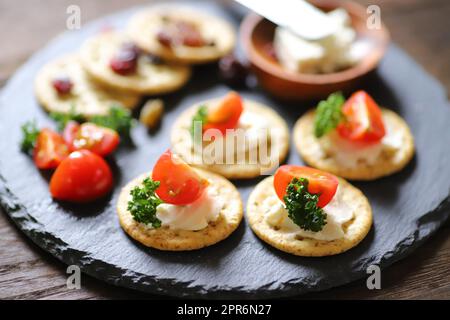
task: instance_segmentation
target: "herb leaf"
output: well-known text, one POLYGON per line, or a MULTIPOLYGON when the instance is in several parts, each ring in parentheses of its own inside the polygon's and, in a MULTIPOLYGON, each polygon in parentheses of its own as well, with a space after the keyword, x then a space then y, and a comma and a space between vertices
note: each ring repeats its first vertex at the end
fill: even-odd
POLYGON ((341 92, 337 92, 330 95, 327 99, 320 102, 317 107, 315 114, 314 133, 317 138, 321 137, 336 127, 341 121, 344 117, 341 110, 342 106, 345 102, 345 99, 341 92))
POLYGON ((154 181, 150 178, 147 178, 142 181, 142 186, 136 186, 129 192, 133 199, 128 202, 128 209, 132 215, 134 220, 141 223, 153 225, 151 226, 158 229, 161 225, 161 221, 156 217, 156 207, 164 202, 155 195, 155 190, 159 187, 160 183, 159 181, 154 181))
POLYGON ((134 124, 134 121, 129 110, 120 106, 112 106, 109 111, 109 115, 99 116, 95 116, 90 119, 89 122, 105 127, 112 129, 119 133, 122 137, 129 138, 130 136, 130 131, 134 124))
POLYGON ((304 178, 297 179, 295 177, 288 186, 286 194, 284 198, 285 205, 290 219, 297 225, 303 229, 315 232, 321 231, 326 223, 326 218, 327 216, 323 209, 317 206, 320 195, 308 193, 308 187, 309 181, 304 178))
POLYGON ((33 119, 33 121, 29 121, 25 123, 21 126, 22 133, 23 135, 21 143, 21 150, 26 153, 31 154, 36 144, 36 141, 40 131, 37 127, 36 123, 33 119))
POLYGON ((202 105, 202 107, 201 105, 192 119, 191 133, 193 137, 195 132, 196 127, 196 123, 200 122, 201 126, 202 126, 206 123, 207 119, 207 115, 208 115, 207 111, 208 111, 206 106, 202 105))
POLYGON ((74 109, 73 105, 68 113, 64 113, 54 112, 50 113, 50 117, 57 123, 57 130, 61 132, 62 131, 63 131, 66 125, 69 121, 75 121, 80 123, 86 121, 85 117, 82 115, 76 112, 75 107, 74 109))

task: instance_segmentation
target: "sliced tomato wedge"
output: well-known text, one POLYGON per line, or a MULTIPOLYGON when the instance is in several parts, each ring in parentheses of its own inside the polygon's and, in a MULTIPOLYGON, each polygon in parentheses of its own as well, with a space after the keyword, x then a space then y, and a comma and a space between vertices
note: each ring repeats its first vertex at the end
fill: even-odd
POLYGON ((342 111, 346 120, 339 124, 337 128, 339 134, 344 138, 355 142, 372 143, 380 141, 385 136, 385 127, 383 121, 381 109, 368 93, 364 91, 357 91, 348 99, 342 108, 342 111))
POLYGON ((114 152, 120 142, 120 138, 117 132, 111 129, 99 126, 92 123, 84 123, 80 125, 77 122, 69 121, 66 126, 63 133, 63 137, 72 151, 86 149, 91 151, 101 156, 106 156, 114 152))
POLYGON ((332 174, 308 167, 292 165, 284 165, 279 167, 274 176, 274 186, 276 193, 280 200, 284 201, 283 199, 286 194, 286 190, 289 184, 295 178, 304 178, 308 180, 308 191, 312 194, 318 194, 319 196, 318 207, 325 207, 332 199, 336 193, 339 182, 337 178, 332 174))
POLYGON ((50 191, 53 198, 60 200, 80 203, 92 201, 106 195, 111 189, 113 185, 113 177, 110 168, 104 159, 88 150, 80 150, 71 153, 65 160, 63 160, 54 173, 50 181, 50 191))
POLYGON ((44 128, 40 132, 37 138, 36 145, 33 152, 33 158, 36 165, 39 169, 53 169, 57 167, 69 154, 69 149, 66 144, 62 136, 56 132, 50 129, 44 128))
POLYGON ((210 129, 216 129, 220 130, 224 135, 227 129, 235 128, 243 111, 243 103, 241 98, 239 94, 233 91, 227 94, 218 104, 208 109, 207 121, 203 126, 203 131, 210 129))
POLYGON ((164 202, 176 205, 185 205, 193 202, 199 198, 208 184, 207 180, 201 178, 193 168, 177 156, 172 154, 171 150, 166 150, 161 156, 154 166, 152 174, 152 180, 160 182, 160 186, 157 188, 156 193, 164 202))

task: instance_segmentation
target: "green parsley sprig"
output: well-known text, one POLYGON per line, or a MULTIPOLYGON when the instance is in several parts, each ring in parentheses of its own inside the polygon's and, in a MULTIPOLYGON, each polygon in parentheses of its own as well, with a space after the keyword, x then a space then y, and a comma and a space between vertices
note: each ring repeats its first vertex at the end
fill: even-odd
POLYGON ((290 219, 297 225, 303 229, 315 232, 321 231, 326 224, 326 213, 318 205, 319 196, 316 194, 312 194, 308 192, 308 187, 309 181, 304 178, 294 178, 288 186, 286 194, 284 197, 284 202, 290 219))
POLYGON ((319 138, 326 134, 337 126, 344 118, 344 116, 341 110, 342 106, 345 102, 345 99, 341 92, 337 92, 330 95, 327 99, 320 102, 317 107, 315 114, 314 133, 317 138, 319 138))
POLYGON ((129 138, 131 129, 134 125, 134 120, 129 110, 120 106, 116 105, 110 108, 107 115, 100 115, 94 116, 89 119, 78 113, 77 113, 73 107, 68 113, 60 113, 54 112, 50 114, 51 118, 57 123, 57 127, 59 131, 63 130, 69 121, 75 121, 81 123, 88 121, 88 122, 115 130, 120 135, 125 138, 129 138))
POLYGON ((200 127, 201 129, 206 122, 207 120, 207 115, 208 115, 207 111, 208 111, 206 106, 203 105, 199 107, 196 113, 192 119, 191 132, 192 136, 194 136, 195 130, 198 125, 198 123, 200 123, 200 127))
POLYGON ((36 141, 40 131, 37 126, 35 121, 33 120, 34 121, 29 121, 25 123, 21 126, 22 133, 21 150, 27 154, 31 154, 36 144, 36 141))
POLYGON ((131 129, 134 125, 134 120, 129 110, 120 106, 112 106, 109 111, 108 115, 100 116, 95 116, 90 119, 89 118, 89 122, 105 127, 112 129, 119 133, 122 137, 129 138, 131 129))
POLYGON ((137 186, 133 188, 130 192, 132 199, 128 203, 128 209, 132 215, 134 220, 145 224, 149 224, 155 228, 159 228, 161 225, 161 221, 157 218, 156 214, 156 210, 157 206, 164 202, 156 196, 155 191, 159 187, 160 183, 159 181, 154 181, 150 178, 143 179, 142 186, 137 186))
POLYGON ((50 116, 56 123, 58 132, 59 131, 63 131, 66 125, 69 121, 75 121, 80 123, 86 121, 85 117, 81 114, 77 113, 74 106, 72 106, 68 113, 50 112, 50 116))

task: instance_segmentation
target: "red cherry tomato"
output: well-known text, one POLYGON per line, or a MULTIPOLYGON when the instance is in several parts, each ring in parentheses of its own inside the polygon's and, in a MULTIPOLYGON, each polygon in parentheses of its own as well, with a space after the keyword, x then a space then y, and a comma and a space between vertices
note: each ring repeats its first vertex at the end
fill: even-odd
POLYGON ((50 183, 50 191, 53 198, 60 200, 80 203, 92 201, 105 195, 110 191, 113 185, 113 178, 112 173, 108 165, 104 159, 88 150, 81 150, 70 153, 69 157, 62 161, 52 176, 50 183))
POLYGON ((325 207, 332 199, 336 193, 339 181, 334 175, 313 168, 301 166, 289 165, 284 165, 279 167, 274 176, 274 188, 279 199, 283 201, 283 197, 285 196, 287 187, 293 178, 305 178, 309 180, 308 191, 312 194, 318 194, 319 196, 318 207, 325 207))
POLYGON ((243 111, 243 103, 241 98, 238 93, 232 91, 227 94, 217 106, 211 107, 208 111, 207 120, 203 127, 203 131, 210 129, 216 129, 220 130, 224 135, 227 129, 232 129, 236 126, 243 111))
POLYGON ((207 180, 202 178, 186 163, 177 156, 172 154, 171 150, 167 150, 159 159, 154 166, 152 174, 152 180, 160 182, 160 186, 157 188, 156 193, 164 202, 177 205, 185 205, 193 202, 199 198, 208 184, 207 180))
POLYGON ((374 100, 364 91, 358 91, 353 94, 346 102, 342 108, 342 112, 347 120, 338 125, 337 129, 340 136, 346 139, 357 142, 372 143, 380 141, 385 134, 385 129, 381 110, 374 100))
POLYGON ((91 151, 101 156, 105 156, 111 154, 117 147, 120 141, 120 138, 116 131, 90 123, 84 123, 80 125, 77 122, 71 121, 69 121, 66 126, 62 135, 72 151, 86 149, 91 151))
POLYGON ((36 165, 39 169, 53 169, 57 167, 69 154, 69 150, 62 136, 50 129, 45 128, 40 131, 37 140, 36 145, 33 152, 33 158, 36 165))

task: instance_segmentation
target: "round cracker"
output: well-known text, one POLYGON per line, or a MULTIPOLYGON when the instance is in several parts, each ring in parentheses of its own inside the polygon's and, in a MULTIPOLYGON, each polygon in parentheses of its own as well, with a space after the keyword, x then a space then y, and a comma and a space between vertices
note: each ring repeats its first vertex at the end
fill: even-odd
POLYGON ((139 55, 136 72, 126 75, 120 75, 113 71, 110 66, 110 62, 112 58, 124 43, 132 41, 127 36, 121 33, 112 31, 100 33, 86 41, 81 48, 81 61, 87 72, 97 81, 107 86, 118 90, 137 93, 140 94, 157 95, 175 91, 184 85, 189 79, 191 72, 188 66, 173 65, 154 63, 144 54, 139 55))
POLYGON ((140 184, 147 177, 151 176, 151 173, 141 175, 130 182, 122 189, 118 199, 117 208, 120 224, 127 234, 136 240, 147 246, 162 250, 173 251, 183 251, 199 249, 208 246, 212 245, 228 237, 237 228, 243 217, 243 211, 242 202, 238 191, 233 184, 221 176, 199 169, 194 169, 203 177, 209 180, 211 184, 219 185, 219 195, 224 198, 224 207, 221 211, 217 220, 209 223, 208 227, 198 231, 181 230, 171 229, 165 226, 155 229, 150 228, 143 224, 135 221, 130 213, 127 209, 128 202, 131 198, 130 192, 132 188, 140 184))
POLYGON ((120 92, 102 87, 92 80, 82 67, 79 57, 75 54, 71 54, 60 58, 45 65, 38 73, 35 79, 35 93, 38 100, 47 112, 69 113, 72 109, 77 113, 88 118, 97 115, 105 115, 113 105, 120 105, 129 109, 133 108, 139 103, 140 97, 139 95, 120 92), (65 76, 69 77, 73 84, 71 93, 62 95, 58 94, 51 82, 57 77, 65 76))
POLYGON ((354 247, 363 240, 370 230, 372 223, 372 209, 367 199, 361 191, 343 179, 339 178, 340 190, 343 201, 351 205, 354 210, 354 218, 343 225, 343 229, 345 234, 344 238, 331 241, 318 240, 310 238, 296 236, 291 233, 280 232, 266 222, 264 209, 262 206, 263 201, 268 197, 275 195, 273 184, 273 176, 266 178, 257 185, 250 195, 247 203, 246 216, 248 223, 257 236, 262 240, 274 247, 285 252, 300 256, 307 256, 316 257, 334 255, 344 252, 354 247))
POLYGON ((314 122, 315 114, 314 110, 309 111, 296 122, 293 133, 294 142, 298 151, 306 163, 321 170, 329 172, 347 179, 356 180, 373 180, 385 176, 390 175, 403 169, 411 160, 414 154, 414 139, 408 126, 404 120, 394 112, 383 108, 382 112, 385 123, 389 123, 389 127, 396 131, 402 138, 401 146, 394 154, 387 156, 383 152, 374 164, 369 164, 365 162, 359 163, 357 167, 348 168, 340 165, 338 161, 324 151, 314 133, 314 122))
POLYGON ((138 13, 130 20, 128 31, 132 39, 143 49, 154 55, 159 56, 165 60, 186 64, 200 64, 215 61, 219 59, 232 51, 236 42, 235 31, 231 25, 223 19, 195 10, 178 6, 159 5, 138 13), (177 20, 181 20, 195 24, 204 38, 214 42, 214 46, 190 47, 181 45, 169 48, 160 44, 156 37, 157 33, 161 30, 167 18, 177 20))
MULTIPOLYGON (((220 98, 199 103, 186 109, 178 118, 173 125, 171 131, 171 144, 174 152, 181 156, 187 162, 194 166, 202 168, 219 174, 229 179, 250 179, 272 171, 280 165, 286 158, 289 148, 289 130, 286 123, 273 109, 258 102, 245 99, 243 101, 245 111, 254 113, 264 117, 269 120, 270 126, 269 130, 276 130, 278 139, 271 142, 271 149, 276 156, 270 160, 270 163, 263 165, 259 163, 253 165, 247 161, 245 163, 227 164, 207 164, 202 161, 201 157, 196 156, 192 147, 193 143, 190 131, 193 117, 201 105, 207 106, 219 102, 220 98)), ((245 158, 248 159, 248 153, 245 158)))

